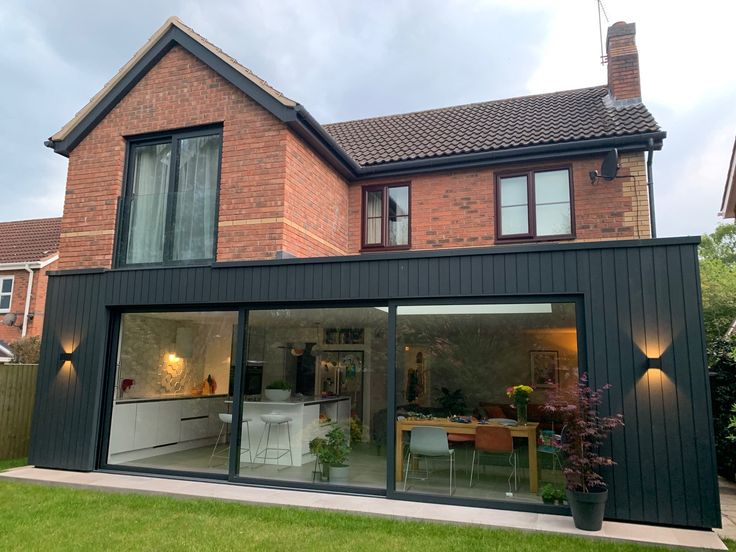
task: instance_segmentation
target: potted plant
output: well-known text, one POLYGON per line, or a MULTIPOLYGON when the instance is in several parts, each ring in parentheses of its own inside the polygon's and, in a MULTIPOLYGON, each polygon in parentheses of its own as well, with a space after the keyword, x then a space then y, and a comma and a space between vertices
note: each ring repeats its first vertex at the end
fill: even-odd
POLYGON ((350 451, 348 438, 343 430, 335 424, 333 428, 326 434, 325 438, 316 443, 317 439, 313 439, 309 446, 315 443, 314 451, 322 465, 323 473, 329 481, 338 483, 347 482, 349 475, 349 465, 347 464, 350 451))
POLYGON ((600 447, 611 432, 616 428, 623 425, 622 415, 600 416, 599 410, 604 394, 611 386, 607 384, 601 388, 594 390, 589 387, 587 374, 583 374, 576 385, 568 389, 559 389, 551 393, 548 402, 543 406, 544 410, 559 417, 564 424, 561 440, 559 444, 566 481, 566 496, 571 508, 575 526, 583 530, 596 531, 601 529, 608 493, 605 482, 597 470, 602 466, 616 465, 613 459, 600 453, 600 447))
POLYGON ((554 499, 555 503, 559 505, 563 505, 565 500, 566 500, 566 493, 565 489, 561 488, 555 488, 554 491, 554 499))
POLYGON ((542 489, 540 494, 544 504, 554 504, 555 502, 557 491, 551 484, 546 484, 542 489))
POLYGON ((513 401, 517 412, 517 423, 524 426, 528 421, 527 414, 527 409, 531 393, 535 390, 531 387, 526 385, 517 385, 512 387, 507 388, 506 392, 507 396, 513 401))
POLYGON ((285 401, 289 399, 291 394, 291 385, 284 380, 276 380, 265 387, 264 393, 267 400, 272 401, 285 401))

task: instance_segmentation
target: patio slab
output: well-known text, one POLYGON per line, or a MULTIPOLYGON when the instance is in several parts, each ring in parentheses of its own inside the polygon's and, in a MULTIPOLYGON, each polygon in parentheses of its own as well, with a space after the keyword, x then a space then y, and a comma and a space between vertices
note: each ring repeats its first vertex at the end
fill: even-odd
POLYGON ((714 532, 605 521, 600 532, 588 532, 576 530, 570 517, 554 515, 414 502, 375 497, 253 487, 215 482, 196 481, 168 478, 94 472, 75 472, 43 469, 26 466, 0 473, 0 478, 44 484, 70 486, 88 489, 129 492, 198 498, 211 498, 253 504, 322 509, 403 519, 473 525, 486 527, 544 531, 553 533, 636 542, 659 545, 718 550, 728 549, 714 532))

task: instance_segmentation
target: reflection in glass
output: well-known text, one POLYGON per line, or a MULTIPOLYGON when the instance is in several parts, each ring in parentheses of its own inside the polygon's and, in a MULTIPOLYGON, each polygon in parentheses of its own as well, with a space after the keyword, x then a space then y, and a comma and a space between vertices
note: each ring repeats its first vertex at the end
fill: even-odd
POLYGON ((525 234, 529 232, 527 185, 527 176, 518 176, 516 177, 508 177, 500 179, 500 199, 501 235, 510 235, 525 234))
POLYGON ((405 185, 400 187, 392 187, 388 189, 389 197, 389 246, 395 246, 408 245, 409 241, 409 190, 405 185))
POLYGON ((262 386, 247 390, 243 403, 243 417, 249 421, 244 430, 240 453, 239 476, 250 478, 262 478, 296 482, 383 488, 386 484, 386 427, 387 311, 376 308, 303 309, 251 310, 248 323, 246 381, 255 373, 262 386), (320 460, 333 461, 341 450, 344 458, 340 466, 325 465, 320 460))
POLYGON ((518 303, 504 304, 399 306, 397 312, 396 373, 397 432, 401 437, 396 453, 396 489, 420 493, 448 495, 450 491, 450 455, 454 463, 452 496, 468 498, 540 502, 539 491, 545 483, 562 489, 564 483, 554 443, 562 429, 558 421, 546 414, 541 407, 548 391, 556 387, 576 385, 578 377, 577 324, 574 303, 518 303), (507 393, 509 387, 522 384, 534 387, 527 409, 528 424, 518 423, 519 413, 507 393), (416 427, 442 428, 431 438, 438 442, 428 445, 424 440, 429 437, 411 431, 416 427), (452 454, 425 454, 429 445, 439 450, 450 449, 452 454), (443 443, 436 440, 439 432, 445 437, 443 443))
POLYGON ((535 172, 536 230, 538 236, 571 235, 570 188, 568 170, 558 170, 556 171, 535 172))
POLYGON ((225 425, 219 414, 229 412, 226 401, 233 360, 233 338, 237 321, 236 312, 159 312, 155 313, 127 313, 122 315, 109 446, 108 463, 164 469, 212 472, 227 472, 226 462, 212 460, 213 452, 221 452, 220 459, 227 456, 225 425), (214 446, 219 437, 220 445, 216 451, 214 446))

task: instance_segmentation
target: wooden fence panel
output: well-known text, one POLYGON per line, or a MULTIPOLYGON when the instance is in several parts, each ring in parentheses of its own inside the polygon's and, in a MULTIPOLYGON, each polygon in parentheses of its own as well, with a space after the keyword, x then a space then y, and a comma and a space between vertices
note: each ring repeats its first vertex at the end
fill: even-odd
POLYGON ((22 458, 27 456, 30 436, 31 420, 34 403, 37 373, 38 365, 6 364, 0 364, 0 459, 22 458))

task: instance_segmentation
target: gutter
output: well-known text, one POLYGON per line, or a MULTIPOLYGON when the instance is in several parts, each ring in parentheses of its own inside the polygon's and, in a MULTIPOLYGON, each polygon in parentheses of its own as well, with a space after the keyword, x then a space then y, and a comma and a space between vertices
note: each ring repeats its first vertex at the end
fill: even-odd
POLYGON ((649 146, 646 165, 647 167, 647 183, 649 199, 651 238, 656 238, 657 234, 656 225, 654 195, 653 188, 654 184, 653 179, 653 170, 652 166, 653 160, 654 143, 652 137, 649 140, 649 146))
POLYGON ((28 264, 24 267, 28 274, 28 280, 24 314, 22 328, 21 337, 25 337, 27 332, 28 318, 29 314, 31 297, 33 281, 33 268, 32 270, 28 264))

